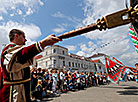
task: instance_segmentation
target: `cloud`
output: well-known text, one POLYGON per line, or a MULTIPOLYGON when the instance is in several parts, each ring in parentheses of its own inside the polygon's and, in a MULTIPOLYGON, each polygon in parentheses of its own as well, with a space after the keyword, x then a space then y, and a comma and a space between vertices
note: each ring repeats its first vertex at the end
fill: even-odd
POLYGON ((59 11, 57 12, 56 13, 52 15, 54 17, 67 19, 67 20, 76 24, 78 24, 79 23, 80 25, 81 19, 74 17, 67 16, 63 14, 59 11))
POLYGON ((4 17, 0 16, 0 21, 4 19, 2 18, 4 17))
POLYGON ((30 8, 29 7, 26 13, 26 16, 32 14, 33 14, 33 10, 30 8))
POLYGON ((69 51, 75 51, 76 50, 76 46, 70 45, 65 46, 67 47, 69 51))
POLYGON ((43 6, 44 4, 44 0, 43 2, 40 0, 0 0, 0 14, 8 14, 9 12, 9 11, 13 13, 16 13, 16 8, 18 13, 17 14, 21 15, 22 14, 20 9, 20 11, 18 11, 19 8, 23 10, 25 12, 24 15, 26 16, 34 13, 39 6, 43 6))
MULTIPOLYGON (((17 0, 0 0, 0 21, 2 21, 1 25, 0 26, 1 33, 0 42, 0 50, 2 49, 3 45, 9 43, 8 34, 11 29, 15 28, 23 30, 25 32, 27 40, 28 40, 27 43, 28 44, 34 43, 37 37, 38 38, 41 34, 41 32, 39 27, 35 25, 30 23, 30 24, 19 23, 17 22, 12 21, 8 21, 7 17, 11 17, 20 15, 24 20, 25 18, 25 17, 34 13, 39 7, 44 5, 44 3, 46 0, 17 0)), ((16 16, 15 18, 15 21, 17 20, 16 16)), ((12 19, 14 19, 13 17, 12 19)), ((21 19, 20 21, 22 21, 21 19)))
POLYGON ((60 12, 59 11, 52 15, 54 17, 63 18, 67 17, 65 16, 60 12))
MULTIPOLYGON (((130 52, 120 55, 122 56, 118 57, 124 61, 127 61, 127 63, 125 64, 129 65, 134 66, 134 64, 138 62, 138 60, 136 59, 138 59, 136 51, 132 52, 134 53, 130 52), (133 61, 132 59, 133 56, 133 61)), ((123 63, 124 63, 124 62, 123 61, 123 63)))
POLYGON ((119 1, 121 0, 109 0, 111 1, 107 0, 84 0, 84 2, 85 6, 83 8, 84 12, 84 16, 88 17, 84 20, 85 25, 86 24, 89 24, 91 20, 92 22, 93 20, 93 22, 99 18, 101 18, 101 17, 113 12, 117 11, 118 10, 123 9, 125 8, 124 3, 124 1, 123 0, 119 1))
POLYGON ((23 14, 21 10, 19 9, 17 9, 17 13, 20 15, 22 15, 23 14))
MULTIPOLYGON (((64 26, 64 29, 65 28, 69 27, 70 26, 76 28, 82 27, 82 23, 80 18, 73 17, 67 16, 63 14, 59 11, 55 13, 51 16, 58 18, 61 18, 65 20, 66 19, 68 21, 69 21, 70 24, 68 24, 68 22, 65 24, 65 22, 64 25, 65 25, 67 26, 64 26)), ((63 24, 62 24, 60 24, 61 25, 62 25, 62 28, 63 26, 63 24)), ((59 24, 58 23, 58 27, 59 25, 59 24)))
POLYGON ((14 14, 10 14, 11 17, 15 15, 14 14))
MULTIPOLYGON (((107 54, 111 56, 114 56, 118 58, 128 65, 134 65, 134 64, 138 58, 138 56, 136 56, 136 52, 134 49, 134 48, 131 43, 130 39, 127 34, 128 34, 128 31, 129 25, 124 25, 126 26, 121 26, 116 28, 105 30, 107 31, 98 31, 100 30, 93 31, 83 35, 84 36, 88 39, 90 40, 90 42, 83 44, 83 42, 80 46, 80 48, 81 50, 77 52, 77 54, 81 55, 89 56, 93 54, 94 53, 100 52, 107 54), (105 44, 109 44, 108 45, 102 48, 100 47, 105 44), (129 56, 129 60, 128 58, 129 56)), ((124 2, 123 0, 119 1, 121 0, 84 0, 84 5, 83 9, 85 18, 83 21, 83 24, 86 25, 96 22, 97 20, 98 19, 102 17, 125 8, 124 2)))
POLYGON ((76 54, 80 56, 86 56, 86 54, 82 51, 78 51, 76 54))
POLYGON ((0 25, 1 36, 0 39, 0 43, 1 47, 0 45, 0 51, 2 49, 2 45, 4 44, 8 44, 9 43, 8 34, 11 29, 16 29, 14 28, 19 29, 25 32, 26 37, 27 41, 27 44, 31 44, 31 43, 35 42, 36 38, 39 38, 37 37, 41 36, 41 32, 39 27, 33 24, 24 24, 16 22, 10 21, 6 23, 5 23, 2 25, 0 25))
POLYGON ((62 27, 58 27, 60 28, 55 28, 54 27, 53 32, 58 33, 64 32, 66 29, 62 27))

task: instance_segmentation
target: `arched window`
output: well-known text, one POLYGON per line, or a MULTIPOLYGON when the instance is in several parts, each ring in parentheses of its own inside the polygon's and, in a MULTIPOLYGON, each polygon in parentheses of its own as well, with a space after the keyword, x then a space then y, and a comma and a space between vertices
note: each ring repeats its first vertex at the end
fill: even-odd
POLYGON ((47 68, 47 60, 45 64, 46 66, 47 68))
POLYGON ((81 64, 81 68, 83 68, 83 64, 81 64))
POLYGON ((56 60, 54 60, 53 64, 56 64, 56 60))
POLYGON ((69 67, 71 67, 71 63, 69 61, 69 67))
POLYGON ((74 67, 74 62, 72 62, 72 67, 74 67))
POLYGON ((62 53, 64 56, 65 53, 63 49, 62 53))
POLYGON ((63 61, 63 66, 65 66, 65 61, 63 61))
POLYGON ((75 64, 77 68, 77 63, 75 63, 75 64))
POLYGON ((53 53, 56 53, 56 49, 53 49, 53 53))

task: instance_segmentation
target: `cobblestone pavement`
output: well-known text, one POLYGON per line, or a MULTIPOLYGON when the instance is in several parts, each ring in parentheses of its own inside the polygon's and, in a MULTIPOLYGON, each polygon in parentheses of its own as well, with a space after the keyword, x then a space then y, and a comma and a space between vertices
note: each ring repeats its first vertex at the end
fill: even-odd
POLYGON ((138 83, 134 82, 123 82, 118 85, 112 84, 112 83, 108 85, 104 85, 97 87, 93 87, 87 88, 84 90, 83 90, 72 92, 68 91, 70 92, 62 94, 58 97, 48 98, 44 98, 42 102, 138 102, 138 83))

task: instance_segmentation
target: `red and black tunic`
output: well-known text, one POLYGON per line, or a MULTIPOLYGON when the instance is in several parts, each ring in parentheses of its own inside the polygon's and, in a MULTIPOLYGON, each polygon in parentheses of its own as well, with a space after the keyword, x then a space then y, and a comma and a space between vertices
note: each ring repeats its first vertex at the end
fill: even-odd
MULTIPOLYGON (((26 63, 27 60, 31 59, 36 55, 42 51, 40 48, 38 43, 34 44, 33 44, 27 47, 25 47, 18 51, 16 56, 17 56, 19 62, 23 64, 26 63)), ((13 47, 17 46, 14 44, 10 44, 4 48, 1 54, 1 60, 2 74, 3 80, 8 80, 6 81, 10 80, 9 78, 9 74, 7 70, 6 71, 6 66, 4 65, 4 61, 6 53, 6 50, 12 47, 13 47)), ((0 102, 9 102, 10 89, 10 85, 3 85, 2 89, 0 91, 0 102)), ((30 91, 30 87, 28 86, 30 86, 30 82, 25 82, 27 83, 24 83, 26 98, 27 100, 25 101, 29 102, 30 97, 29 95, 30 91)), ((30 78, 30 69, 28 68, 24 68, 24 73, 25 73, 23 77, 25 79, 30 78)))

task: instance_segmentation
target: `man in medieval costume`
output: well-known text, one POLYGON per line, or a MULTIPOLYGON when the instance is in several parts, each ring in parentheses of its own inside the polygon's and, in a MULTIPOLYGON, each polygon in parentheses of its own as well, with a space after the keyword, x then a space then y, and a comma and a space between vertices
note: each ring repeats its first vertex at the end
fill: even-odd
POLYGON ((44 47, 47 46, 52 45, 56 43, 61 40, 53 34, 50 35, 44 39, 36 43, 26 47, 24 46, 26 41, 25 37, 25 33, 23 31, 16 29, 12 29, 9 34, 9 38, 11 43, 6 46, 3 50, 1 56, 1 62, 3 82, 3 86, 0 91, 0 102, 28 102, 32 101, 30 99, 30 69, 29 67, 32 63, 32 58, 36 55, 43 51, 44 47))
POLYGON ((135 77, 135 79, 138 84, 138 63, 135 64, 136 70, 134 71, 135 77))

